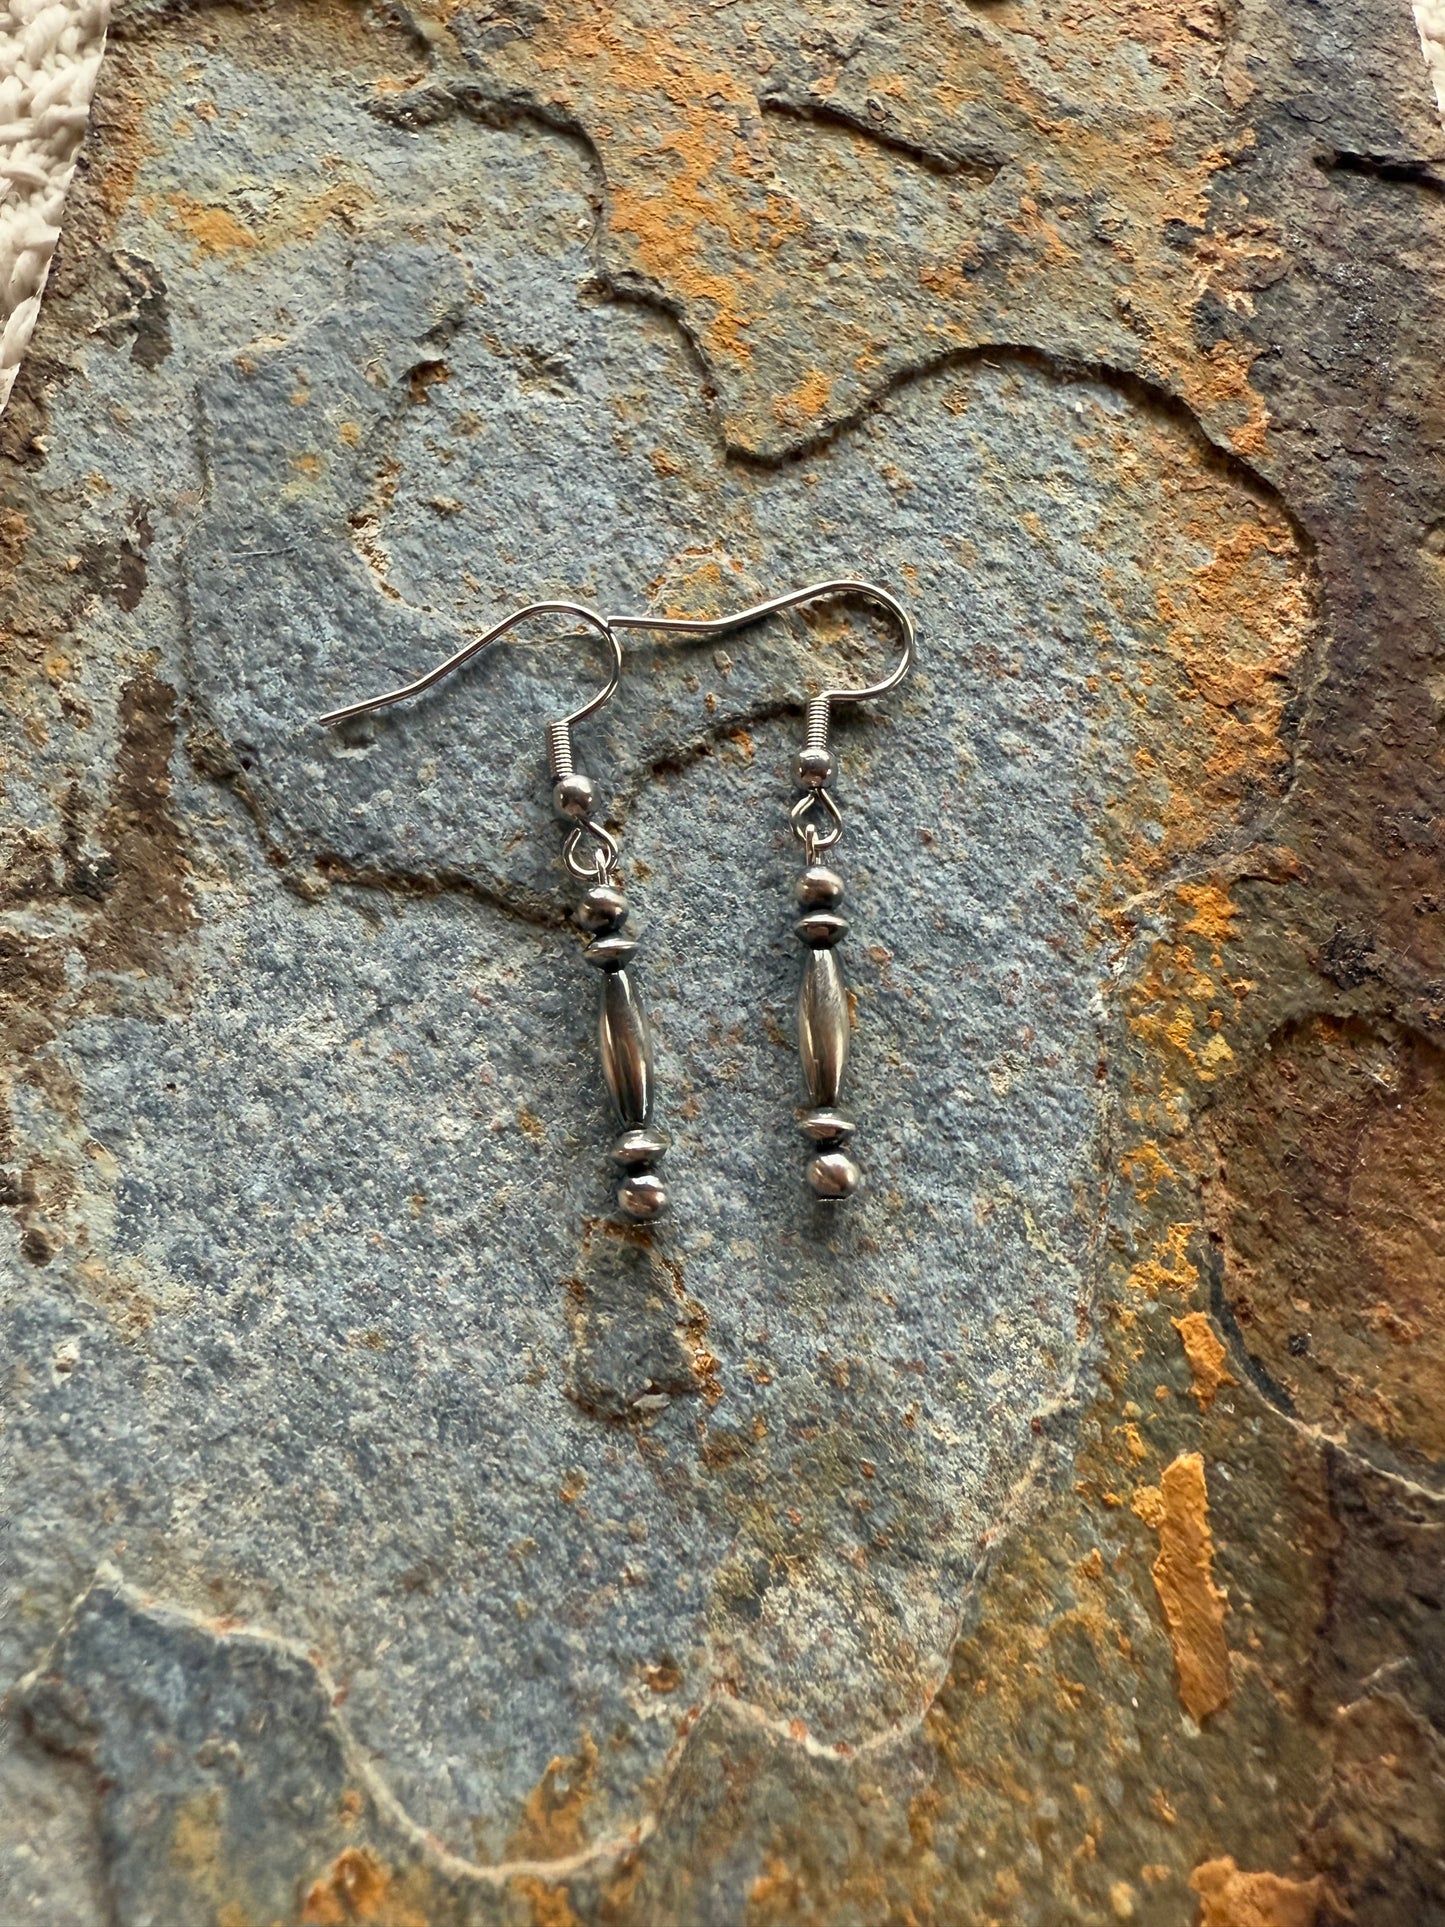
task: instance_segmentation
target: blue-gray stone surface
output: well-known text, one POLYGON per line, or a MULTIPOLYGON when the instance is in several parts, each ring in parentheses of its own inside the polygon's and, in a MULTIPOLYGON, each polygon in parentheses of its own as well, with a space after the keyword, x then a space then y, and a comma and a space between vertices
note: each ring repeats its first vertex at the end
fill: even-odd
MULTIPOLYGON (((565 8, 429 19, 301 7, 185 16, 139 7, 116 50, 74 231, 51 319, 44 434, 15 414, 7 475, 15 661, 2 983, 11 1016, 3 1671, 12 1694, 4 1782, 36 1845, 3 1863, 16 1919, 158 1927, 294 1922, 1170 1921, 1269 1867, 1303 1923, 1367 1877, 1321 1820, 1342 1745, 1285 1700, 1306 1694, 1320 1448, 1250 1345, 1247 1278, 1210 1154, 1210 1109, 1297 1018, 1425 1024, 1309 988, 1304 817, 1290 817, 1325 664, 1321 546, 1245 358, 1137 325, 1103 188, 1071 275, 1035 232, 1071 135, 1035 115, 1040 66, 944 139, 941 73, 994 72, 1014 29, 978 8, 929 67, 916 23, 879 22, 899 83, 851 103, 867 31, 826 48, 770 12, 770 210, 817 270, 793 308, 744 215, 658 241, 627 140, 698 165, 691 147, 625 117, 700 111, 674 22, 679 93, 654 75, 648 24, 580 26, 565 8), (648 1233, 616 1222, 595 1038, 597 979, 580 957, 541 732, 602 674, 596 647, 540 625, 410 704, 328 732, 317 714, 415 675, 522 601, 714 615, 815 578, 860 573, 890 585, 919 620, 918 670, 894 696, 836 718, 854 1037, 846 1091, 866 1190, 831 1215, 802 1183, 791 765, 809 692, 878 676, 892 644, 863 612, 833 605, 711 644, 629 635, 621 694, 576 735, 623 853, 655 1043, 672 1217, 648 1233), (638 68, 605 110, 546 76, 611 59, 629 33, 638 68), (972 273, 1003 309, 1039 244, 1017 334, 948 290, 972 273), (1212 1518, 1170 1511, 1201 1453, 1212 1518), (757 354, 723 352, 743 290, 757 354), (1278 1476, 1307 1496, 1269 1528, 1278 1476)), ((1134 138, 1196 59, 1096 29, 1132 92, 1113 106, 1072 66, 1046 81, 1093 139, 1134 138)), ((1333 1393, 1353 1479, 1419 1481, 1419 1532, 1433 1531, 1435 1435, 1333 1393)), ((1176 203, 1144 184, 1129 220, 1200 233, 1216 145, 1181 130, 1176 203)), ((1436 1742, 1403 1698, 1349 1730, 1426 1763, 1436 1742)))

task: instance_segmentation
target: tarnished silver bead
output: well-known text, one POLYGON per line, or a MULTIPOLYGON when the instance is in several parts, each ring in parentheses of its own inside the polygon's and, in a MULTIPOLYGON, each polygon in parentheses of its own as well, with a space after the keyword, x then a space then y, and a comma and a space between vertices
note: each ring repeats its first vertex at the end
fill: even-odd
POLYGON ((611 1148, 611 1157, 627 1170, 645 1170, 662 1159, 671 1144, 667 1132, 652 1128, 638 1128, 623 1132, 614 1142, 611 1148))
POLYGON ((856 1128, 854 1120, 845 1114, 830 1107, 825 1107, 802 1112, 798 1119, 800 1129, 810 1138, 821 1145, 841 1145, 854 1135, 856 1128))
POLYGON ((621 970, 632 960, 638 947, 637 939, 618 935, 600 936, 584 947, 582 954, 587 962, 597 968, 610 972, 621 970))
POLYGON ((814 1107, 831 1107, 837 1101, 848 1054, 851 1028, 851 1013, 836 955, 830 948, 810 949, 805 963, 798 1004, 798 1043, 808 1094, 814 1107))
POLYGON ((822 909, 827 910, 835 909, 844 897, 844 882, 837 872, 824 865, 810 865, 797 880, 795 892, 799 905, 806 910, 822 909))
POLYGON ((812 949, 829 949, 838 943, 848 928, 847 920, 833 911, 819 910, 808 913, 794 924, 795 933, 812 949))
POLYGON ((628 908, 625 896, 619 889, 607 884, 598 884, 589 889, 573 913, 574 922, 584 929, 593 932, 613 931, 627 920, 628 908))
POLYGON ((553 811, 560 820, 578 822, 587 820, 594 815, 596 802, 596 788, 591 779, 581 772, 571 771, 557 778, 553 788, 553 811))
POLYGON ((831 751, 824 747, 804 747, 798 751, 795 760, 795 776, 800 785, 813 788, 822 788, 831 781, 835 772, 835 762, 831 751))
POLYGON ((817 1198, 826 1201, 838 1201, 850 1197, 858 1188, 862 1176, 858 1167, 844 1152, 835 1150, 822 1153, 811 1161, 807 1170, 808 1183, 817 1198))
POLYGON ((603 978, 599 1018, 599 1044, 604 1075, 620 1125, 631 1129, 647 1125, 653 1099, 653 1068, 649 1030, 644 1009, 625 970, 614 969, 603 978))
POLYGON ((617 1192, 617 1204, 629 1218, 641 1222, 653 1221, 665 1214, 669 1205, 668 1194, 660 1179, 653 1172, 642 1171, 631 1174, 624 1179, 617 1192))

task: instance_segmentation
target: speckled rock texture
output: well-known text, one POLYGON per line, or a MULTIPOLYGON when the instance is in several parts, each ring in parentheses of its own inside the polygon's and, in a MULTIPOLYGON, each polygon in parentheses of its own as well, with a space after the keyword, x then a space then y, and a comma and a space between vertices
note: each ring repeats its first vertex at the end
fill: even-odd
POLYGON ((119 15, 48 304, 0 434, 5 811, 0 886, 5 1272, 0 1920, 60 1927, 1106 1927, 1389 1927, 1445 1920, 1445 863, 1444 143, 1408 9, 1384 0, 608 7, 581 0, 190 8, 137 0, 119 15), (715 644, 631 637, 621 696, 576 733, 631 878, 675 1213, 650 1231, 614 1221, 593 1007, 549 800, 542 724, 596 683, 596 649, 539 630, 408 706, 325 732, 317 713, 418 672, 514 605, 544 596, 704 616, 826 574, 868 574, 905 597, 921 628, 915 677, 836 725, 862 1195, 838 1216, 811 1204, 795 1122, 792 757, 808 692, 881 674, 890 644, 864 612, 833 604, 715 644))

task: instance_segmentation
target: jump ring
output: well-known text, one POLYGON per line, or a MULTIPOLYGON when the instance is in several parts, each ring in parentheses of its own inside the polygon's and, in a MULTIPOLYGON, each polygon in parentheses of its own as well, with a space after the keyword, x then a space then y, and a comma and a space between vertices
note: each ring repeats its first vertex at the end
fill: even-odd
POLYGON ((578 850, 583 834, 590 835, 598 846, 597 855, 606 860, 608 874, 617 866, 618 849, 614 840, 602 825, 593 819, 588 819, 573 830, 564 844, 563 857, 570 874, 580 881, 591 882, 595 875, 603 874, 596 861, 590 865, 579 861, 578 850))
POLYGON ((843 819, 835 802, 825 787, 809 790, 795 804, 790 812, 790 821, 794 834, 803 842, 811 863, 814 854, 831 848, 839 841, 843 833, 843 819), (831 827, 821 835, 807 819, 814 806, 821 806, 832 820, 831 827))

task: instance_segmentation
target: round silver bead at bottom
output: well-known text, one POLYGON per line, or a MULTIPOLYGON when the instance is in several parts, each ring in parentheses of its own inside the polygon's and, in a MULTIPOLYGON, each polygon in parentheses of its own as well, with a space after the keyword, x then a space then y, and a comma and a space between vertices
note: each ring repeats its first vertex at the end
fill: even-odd
POLYGON ((817 1198, 824 1201, 840 1201, 852 1196, 857 1190, 861 1180, 861 1174, 857 1165, 842 1151, 834 1150, 820 1154, 809 1163, 807 1170, 808 1183, 817 1198))
POLYGON ((666 1189, 655 1173, 644 1171, 630 1173, 624 1180, 617 1191, 617 1204, 627 1216, 637 1222, 648 1222, 660 1218, 668 1210, 669 1200, 666 1189))

